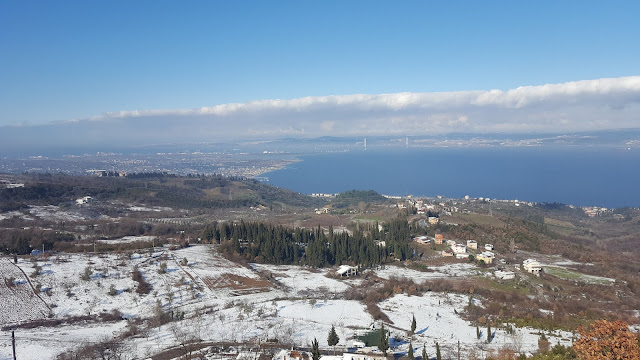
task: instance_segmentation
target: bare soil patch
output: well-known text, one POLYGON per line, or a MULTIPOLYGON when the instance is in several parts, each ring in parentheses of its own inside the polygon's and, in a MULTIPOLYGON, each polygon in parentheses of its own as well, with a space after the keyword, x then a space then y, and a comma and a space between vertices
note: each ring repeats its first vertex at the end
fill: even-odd
POLYGON ((269 281, 261 279, 254 279, 232 274, 224 274, 217 278, 207 277, 203 280, 208 287, 213 290, 217 289, 228 288, 235 290, 256 290, 256 292, 265 291, 266 288, 272 287, 272 285, 269 281))

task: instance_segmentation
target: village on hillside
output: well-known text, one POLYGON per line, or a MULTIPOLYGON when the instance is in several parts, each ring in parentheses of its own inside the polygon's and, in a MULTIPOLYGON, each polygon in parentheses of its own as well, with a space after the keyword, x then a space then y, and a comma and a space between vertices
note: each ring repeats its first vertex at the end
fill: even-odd
MULTIPOLYGON (((249 180, 217 177, 196 179, 154 174, 138 180, 127 178, 67 178, 70 194, 21 203, 1 202, 0 224, 6 249, 0 259, 1 340, 0 358, 12 358, 14 346, 19 359, 75 359, 103 357, 118 359, 311 359, 316 355, 328 360, 379 360, 385 358, 442 358, 489 359, 512 354, 532 357, 554 348, 571 349, 586 321, 614 316, 634 327, 638 324, 634 277, 618 270, 616 258, 598 262, 604 253, 564 240, 573 233, 585 233, 587 224, 618 226, 640 214, 602 213, 593 217, 574 207, 546 208, 542 205, 493 199, 391 198, 368 192, 309 197, 282 192, 282 196, 297 205, 236 200, 269 188, 249 180), (151 201, 164 191, 175 191, 176 186, 204 188, 211 197, 205 201, 186 190, 178 200, 166 195, 167 201, 151 201), (104 185, 126 181, 142 201, 127 201, 129 193, 105 193, 104 185), (74 190, 88 188, 93 181, 100 181, 100 191, 74 190), (201 209, 203 201, 230 208, 201 209)), ((35 187, 28 176, 22 179, 7 178, 8 189, 30 196, 35 187)), ((39 184, 38 197, 50 190, 39 184)))

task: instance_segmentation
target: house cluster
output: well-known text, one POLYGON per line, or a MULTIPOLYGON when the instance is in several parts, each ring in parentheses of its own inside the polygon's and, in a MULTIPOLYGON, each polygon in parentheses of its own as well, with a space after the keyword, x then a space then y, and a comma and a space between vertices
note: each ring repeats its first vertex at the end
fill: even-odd
POLYGON ((503 200, 497 199, 493 199, 494 202, 498 202, 503 203, 512 204, 516 206, 518 206, 525 205, 530 207, 535 205, 536 203, 534 202, 520 201, 516 199, 514 200, 501 199, 503 200))
MULTIPOLYGON (((542 271, 542 266, 537 260, 533 259, 527 259, 523 261, 521 269, 525 271, 534 275, 539 276, 542 271)), ((504 280, 515 279, 515 272, 502 268, 494 271, 494 276, 498 279, 504 280)), ((516 268, 520 267, 516 265, 516 268)))
POLYGON ((333 198, 338 195, 337 194, 321 193, 312 193, 311 195, 312 197, 325 198, 333 198))
POLYGON ((612 211, 613 210, 603 207, 582 207, 582 210, 590 217, 594 217, 610 211, 612 211))
POLYGON ((416 199, 408 198, 403 202, 401 201, 396 204, 397 208, 402 209, 406 209, 410 207, 415 208, 417 214, 423 215, 430 211, 439 211, 438 204, 431 204, 422 199, 416 199))
MULTIPOLYGON (((455 257, 458 259, 468 259, 470 254, 468 250, 476 250, 475 257, 477 261, 482 261, 486 264, 492 264, 496 254, 492 253, 493 248, 493 244, 485 244, 484 249, 481 253, 477 254, 478 244, 476 240, 467 240, 466 244, 459 243, 454 240, 446 240, 446 243, 450 248, 442 251, 442 256, 447 257, 455 257)), ((436 234, 435 241, 436 244, 442 244, 444 241, 442 234, 436 234)))
POLYGON ((430 204, 425 204, 423 200, 417 200, 414 205, 416 208, 417 214, 423 215, 427 213, 427 211, 436 209, 435 208, 435 206, 430 204))
POLYGON ((397 196, 391 195, 382 194, 380 195, 388 199, 399 200, 403 199, 402 198, 401 196, 397 196))
POLYGON ((123 172, 108 170, 91 169, 86 171, 87 173, 91 173, 99 177, 125 177, 127 174, 123 172))
POLYGON ((316 208, 315 211, 316 214, 328 214, 332 211, 332 207, 331 205, 327 205, 322 208, 316 208))

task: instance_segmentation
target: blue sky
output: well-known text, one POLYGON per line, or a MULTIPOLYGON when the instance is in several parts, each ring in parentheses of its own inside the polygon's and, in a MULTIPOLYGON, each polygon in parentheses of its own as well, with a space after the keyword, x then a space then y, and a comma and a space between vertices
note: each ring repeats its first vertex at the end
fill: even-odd
POLYGON ((32 124, 88 118, 113 111, 188 109, 265 99, 293 99, 310 96, 507 89, 528 85, 541 85, 583 80, 640 75, 640 1, 501 1, 497 2, 373 1, 74 1, 0 1, 0 124, 32 124))

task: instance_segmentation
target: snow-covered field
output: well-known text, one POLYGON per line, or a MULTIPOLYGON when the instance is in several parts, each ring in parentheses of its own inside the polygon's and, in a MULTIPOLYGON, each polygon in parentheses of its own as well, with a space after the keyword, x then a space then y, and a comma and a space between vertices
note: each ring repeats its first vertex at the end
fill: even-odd
POLYGON ((157 238, 156 236, 126 236, 118 239, 102 240, 96 240, 96 242, 103 243, 115 244, 124 243, 136 242, 140 241, 147 242, 151 244, 153 240, 157 238))
POLYGON ((0 260, 0 276, 3 280, 0 284, 0 302, 2 310, 0 310, 0 325, 6 325, 16 323, 22 321, 28 321, 46 318, 49 314, 49 310, 45 302, 41 298, 36 295, 27 278, 23 272, 6 257, 0 260))
MULTIPOLYGON (((340 338, 339 348, 350 346, 356 336, 378 326, 362 303, 343 299, 338 295, 361 282, 357 279, 345 280, 328 277, 329 269, 312 269, 298 266, 253 265, 246 267, 222 258, 210 245, 199 245, 177 250, 163 248, 131 254, 87 254, 57 255, 32 261, 21 259, 18 264, 28 275, 39 265, 42 269, 40 275, 31 277, 31 281, 46 290, 42 297, 50 307, 54 318, 107 314, 117 310, 127 319, 150 319, 159 307, 165 312, 180 318, 121 341, 132 358, 144 358, 187 340, 196 338, 208 341, 264 341, 277 338, 280 343, 308 346, 315 337, 325 349, 328 330, 334 325, 340 338), (153 287, 150 294, 138 294, 131 273, 137 268, 153 287)), ((418 354, 425 343, 431 355, 436 340, 445 350, 460 342, 465 349, 477 348, 483 351, 506 346, 532 351, 537 348, 538 335, 526 329, 518 329, 514 337, 498 329, 492 343, 486 344, 486 338, 476 339, 476 327, 462 319, 454 310, 461 312, 468 301, 467 296, 429 293, 422 296, 397 295, 380 303, 380 308, 393 321, 392 334, 401 339, 410 327, 411 316, 415 314, 419 328, 413 342, 418 354)), ((116 337, 129 328, 127 320, 117 320, 108 322, 96 321, 16 330, 17 351, 20 359, 53 358, 56 354, 82 345, 116 337)), ((376 271, 380 277, 409 277, 418 282, 435 277, 471 275, 475 270, 467 264, 453 264, 435 268, 430 273, 391 266, 376 271)), ((13 306, 6 307, 4 297, 0 311, 0 326, 15 322, 15 314, 29 311, 13 306)), ((10 340, 5 336, 0 339, 0 359, 11 358, 10 340)), ((20 271, 4 257, 1 268, 3 277, 20 271)), ((408 343, 402 341, 394 343, 398 352, 408 351, 408 343)), ((32 298, 29 308, 37 308, 32 298)), ((47 312, 34 318, 48 316, 48 308, 47 312)))
MULTIPOLYGON (((0 213, 0 220, 9 219, 16 216, 24 220, 33 220, 37 218, 49 221, 59 222, 64 221, 70 221, 68 222, 87 220, 88 218, 86 210, 74 208, 64 209, 53 205, 37 206, 33 205, 22 211, 9 211, 11 212, 0 213)), ((106 219, 109 217, 102 215, 96 217, 106 219)))
POLYGON ((274 265, 262 264, 252 264, 253 268, 259 271, 267 271, 271 273, 275 280, 288 288, 290 292, 299 295, 303 295, 312 292, 321 292, 328 295, 341 293, 353 286, 357 286, 361 283, 361 279, 340 279, 330 278, 326 276, 329 272, 336 271, 331 269, 314 269, 297 266, 274 265))
MULTIPOLYGON (((411 327, 412 315, 416 318, 416 333, 412 339, 416 354, 420 354, 423 344, 426 345, 428 354, 435 354, 435 343, 438 342, 442 349, 448 349, 452 354, 457 347, 457 342, 460 341, 460 346, 466 355, 473 348, 478 354, 485 353, 491 349, 509 348, 518 352, 522 351, 532 353, 537 351, 539 335, 537 330, 516 328, 514 334, 508 334, 504 329, 492 329, 493 334, 491 342, 487 343, 487 327, 480 327, 481 337, 477 337, 476 326, 462 319, 456 312, 462 312, 467 305, 470 297, 456 294, 428 293, 422 296, 410 296, 399 294, 383 302, 379 305, 382 310, 398 328, 404 330, 391 329, 393 334, 406 339, 399 342, 398 351, 409 351, 406 336, 411 327)), ((568 346, 571 342, 569 333, 564 333, 556 339, 549 339, 554 346, 557 341, 568 346)))
POLYGON ((173 211, 173 209, 168 207, 163 207, 143 206, 138 206, 132 205, 127 208, 131 211, 140 212, 154 212, 169 211, 173 211))
POLYGON ((386 266, 382 269, 376 270, 376 274, 380 277, 386 279, 393 277, 403 277, 411 279, 418 283, 427 280, 438 278, 448 278, 465 277, 481 273, 476 266, 470 263, 452 263, 439 266, 429 267, 429 271, 420 271, 396 265, 386 266))
POLYGON ((33 220, 33 218, 31 217, 26 215, 19 211, 9 211, 11 212, 0 213, 0 221, 5 219, 9 219, 14 217, 18 217, 22 219, 23 220, 28 220, 26 221, 33 220))
POLYGON ((79 212, 71 210, 72 211, 65 211, 56 206, 50 205, 45 206, 30 206, 28 211, 32 215, 39 218, 52 221, 76 221, 85 220, 85 217, 79 212))

